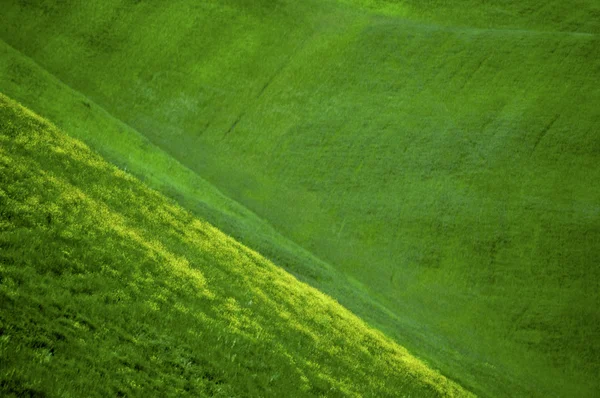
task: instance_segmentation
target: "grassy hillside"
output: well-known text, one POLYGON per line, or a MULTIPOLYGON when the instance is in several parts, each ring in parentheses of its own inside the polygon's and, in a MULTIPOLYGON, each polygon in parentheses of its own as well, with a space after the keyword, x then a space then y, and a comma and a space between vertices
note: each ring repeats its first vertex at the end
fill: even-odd
MULTIPOLYGON (((446 2, 314 2, 174 1, 166 5, 116 0, 107 2, 60 6, 47 1, 30 4, 8 0, 0 25, 0 37, 117 117, 291 239, 355 280, 395 315, 418 325, 423 334, 441 339, 438 345, 398 332, 393 324, 380 325, 390 334, 483 395, 593 396, 599 388, 600 341, 597 336, 600 275, 594 261, 600 253, 599 159, 600 91, 600 49, 597 2, 562 3, 508 2, 493 6, 465 0, 446 7, 446 2)), ((18 98, 35 103, 40 89, 33 88, 18 98)))
POLYGON ((90 151, 85 145, 68 137, 40 117, 0 95, 0 247, 0 390, 3 396, 239 396, 424 396, 468 396, 464 390, 426 367, 400 347, 372 329, 328 297, 302 283, 260 256, 193 216, 90 151))
MULTIPOLYGON (((423 328, 407 317, 399 318, 371 297, 359 282, 348 277, 284 237, 263 219, 224 195, 216 188, 151 143, 136 131, 113 117, 88 98, 74 91, 17 51, 0 40, 0 86, 16 98, 23 101, 68 130, 70 135, 82 139, 105 157, 118 164, 122 170, 137 176, 147 184, 175 200, 201 219, 205 219, 223 231, 257 251, 300 279, 338 299, 341 304, 352 309, 371 324, 393 330, 395 335, 402 335, 404 340, 417 340, 420 346, 427 345, 430 351, 437 352, 448 349, 443 340, 424 332, 423 328)), ((465 369, 461 369, 461 373, 470 373, 465 369)))

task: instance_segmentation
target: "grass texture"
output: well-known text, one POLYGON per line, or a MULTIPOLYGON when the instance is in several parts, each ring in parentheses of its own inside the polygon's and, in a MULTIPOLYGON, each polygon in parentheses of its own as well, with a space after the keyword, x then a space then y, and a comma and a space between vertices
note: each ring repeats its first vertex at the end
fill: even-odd
POLYGON ((469 396, 464 390, 430 369, 328 297, 303 284, 255 252, 251 251, 112 165, 35 114, 2 95, 0 99, 0 168, 0 227, 0 390, 3 396, 199 396, 305 396, 469 396))
POLYGON ((182 204, 328 294, 474 392, 486 396, 594 396, 600 388, 599 283, 597 260, 600 256, 600 88, 600 8, 596 1, 536 2, 424 1, 176 1, 163 4, 118 0, 85 3, 24 2, 8 0, 0 24, 4 52, 2 90, 82 138, 114 162, 129 169, 182 204))

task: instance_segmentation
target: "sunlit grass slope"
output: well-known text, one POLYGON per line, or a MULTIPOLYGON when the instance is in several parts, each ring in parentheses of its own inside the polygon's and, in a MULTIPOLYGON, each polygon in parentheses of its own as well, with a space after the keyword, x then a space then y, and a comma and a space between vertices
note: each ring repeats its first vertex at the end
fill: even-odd
POLYGON ((404 336, 408 333, 431 346, 433 351, 444 350, 444 344, 439 338, 433 339, 408 318, 399 318, 371 297, 365 289, 355 280, 348 280, 347 276, 283 236, 263 219, 224 195, 217 189, 150 142, 136 131, 113 117, 102 108, 88 98, 74 91, 17 51, 0 40, 0 86, 13 97, 23 101, 50 120, 68 130, 69 135, 81 139, 112 162, 116 162, 121 169, 139 177, 145 183, 173 199, 197 216, 219 226, 220 230, 232 236, 305 282, 337 298, 342 305, 349 308, 373 325, 385 326, 404 336))
POLYGON ((50 124, 4 96, 0 97, 0 389, 2 396, 170 396, 463 396, 467 393, 408 354, 405 350, 370 328, 330 298, 300 282, 260 256, 190 214, 90 151, 85 145, 63 134, 50 124))
MULTIPOLYGON (((392 313, 414 321, 427 336, 437 336, 441 343, 427 346, 416 333, 401 335, 388 324, 387 333, 412 344, 416 352, 484 395, 595 396, 599 388, 600 341, 598 334, 600 231, 600 133, 600 52, 598 2, 452 2, 358 2, 224 1, 150 3, 114 0, 87 4, 7 1, 0 22, 0 37, 85 95, 274 226, 280 232, 365 285, 392 313)), ((38 89, 20 94, 30 102, 37 102, 38 89)))

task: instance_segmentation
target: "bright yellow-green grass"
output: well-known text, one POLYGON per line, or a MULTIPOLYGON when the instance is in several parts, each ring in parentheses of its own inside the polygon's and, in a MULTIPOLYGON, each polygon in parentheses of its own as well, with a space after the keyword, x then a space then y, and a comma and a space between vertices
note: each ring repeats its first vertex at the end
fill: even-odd
POLYGON ((59 397, 156 396, 217 396, 221 397, 282 396, 469 396, 467 392, 428 367, 340 306, 337 302, 292 277, 255 252, 250 250, 97 156, 82 143, 66 136, 51 124, 6 97, 0 96, 0 335, 0 395, 5 396, 59 397))
POLYGON ((5 0, 0 18, 0 38, 12 47, 2 45, 0 89, 49 118, 186 207, 330 295, 465 386, 483 396, 596 396, 600 388, 600 267, 600 84, 600 5, 597 0, 557 1, 368 1, 214 0, 157 2, 121 0, 75 2, 5 0))

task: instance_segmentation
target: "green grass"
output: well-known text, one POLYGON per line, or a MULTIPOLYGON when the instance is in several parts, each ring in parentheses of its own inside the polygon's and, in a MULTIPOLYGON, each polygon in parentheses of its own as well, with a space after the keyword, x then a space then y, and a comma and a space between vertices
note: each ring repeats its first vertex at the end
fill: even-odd
POLYGON ((429 368, 340 306, 337 302, 293 278, 266 259, 220 232, 93 153, 82 143, 66 136, 51 124, 5 97, 0 95, 0 248, 0 390, 3 396, 290 396, 468 396, 464 390, 429 368))
POLYGON ((171 195, 188 208, 327 293, 456 380, 483 396, 595 396, 600 366, 598 259, 600 247, 599 165, 600 75, 598 2, 504 2, 492 5, 476 1, 445 2, 387 1, 302 2, 178 1, 163 5, 115 1, 58 7, 51 2, 32 4, 7 0, 0 26, 0 37, 18 51, 5 47, 1 89, 88 142, 113 161, 171 195), (73 93, 39 71, 40 66, 82 94, 73 93), (103 126, 122 136, 105 137, 103 126))
POLYGON ((592 0, 579 0, 568 2, 553 0, 542 2, 534 0, 491 2, 486 2, 479 0, 459 0, 451 2, 436 0, 419 1, 415 0, 340 0, 340 2, 358 5, 379 14, 396 16, 420 22, 451 27, 495 29, 510 30, 529 30, 547 32, 563 32, 600 33, 600 4, 592 0))
MULTIPOLYGON (((221 230, 243 242, 302 280, 338 298, 343 305, 359 313, 372 324, 392 326, 399 331, 414 330, 414 324, 408 319, 396 317, 372 298, 360 283, 355 280, 349 281, 346 276, 279 234, 270 225, 250 211, 225 196, 213 186, 166 154, 133 129, 107 114, 102 108, 85 97, 75 92, 30 60, 0 41, 0 85, 13 96, 29 103, 39 112, 68 129, 70 135, 84 140, 92 147, 117 164, 123 170, 137 176, 150 186, 162 192, 192 211, 199 217, 219 226, 221 230), (31 99, 30 92, 38 92, 39 96, 31 99), (67 114, 63 109, 71 109, 67 114)), ((418 331, 418 336, 423 339, 422 331, 418 331)))

